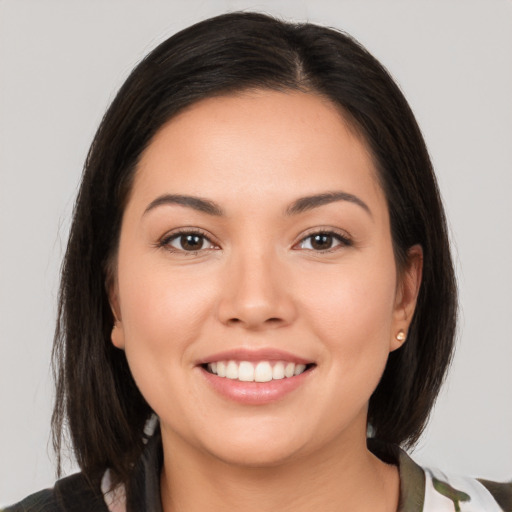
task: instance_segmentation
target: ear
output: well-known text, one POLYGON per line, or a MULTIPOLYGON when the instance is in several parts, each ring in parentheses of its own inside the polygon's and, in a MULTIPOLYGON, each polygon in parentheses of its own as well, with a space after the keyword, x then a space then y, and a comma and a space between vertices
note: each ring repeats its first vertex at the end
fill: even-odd
POLYGON ((122 350, 125 348, 125 341, 124 328, 120 312, 120 308, 118 287, 116 279, 112 279, 108 287, 108 291, 109 301, 114 319, 114 323, 111 334, 111 340, 114 346, 122 350))
POLYGON ((391 334, 390 351, 397 349, 406 341, 408 331, 415 310, 422 279, 423 259, 423 251, 421 245, 414 245, 408 250, 406 264, 398 278, 398 283, 395 301, 393 325, 393 330, 391 334))

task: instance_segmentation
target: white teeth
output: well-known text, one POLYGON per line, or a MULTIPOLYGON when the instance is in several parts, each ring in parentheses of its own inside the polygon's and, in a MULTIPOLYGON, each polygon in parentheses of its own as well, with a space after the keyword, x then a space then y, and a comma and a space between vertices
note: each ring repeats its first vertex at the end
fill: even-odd
POLYGON ((289 378, 293 376, 294 376, 295 366, 295 364, 293 363, 288 363, 285 368, 285 377, 289 378))
POLYGON ((226 378, 236 380, 234 379, 238 379, 238 364, 234 361, 229 361, 226 367, 226 378))
POLYGON ((254 376, 254 380, 257 382, 267 382, 272 380, 272 367, 268 361, 263 361, 258 363, 255 369, 254 376))
POLYGON ((239 366, 238 370, 239 376, 239 380, 242 381, 249 382, 254 381, 254 377, 255 371, 254 366, 250 362, 242 361, 239 366))
POLYGON ((223 361, 219 361, 218 363, 217 361, 217 375, 220 377, 225 377, 226 375, 226 366, 224 362, 223 361))
POLYGON ((284 364, 281 362, 277 362, 274 366, 272 370, 272 378, 275 380, 283 379, 285 377, 284 364))
POLYGON ((295 368, 294 375, 298 375, 304 372, 306 367, 306 366, 302 364, 299 364, 295 366, 295 368))
POLYGON ((279 380, 299 375, 306 370, 306 365, 283 361, 272 362, 268 361, 261 361, 257 363, 242 361, 229 360, 227 361, 219 361, 210 363, 206 366, 210 372, 220 377, 247 382, 268 382, 272 380, 279 380))

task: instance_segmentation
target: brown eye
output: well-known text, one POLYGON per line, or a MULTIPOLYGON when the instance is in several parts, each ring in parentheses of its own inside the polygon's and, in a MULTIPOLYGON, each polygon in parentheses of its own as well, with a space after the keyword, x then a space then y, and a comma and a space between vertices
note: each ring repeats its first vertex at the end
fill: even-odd
POLYGON ((179 233, 171 236, 162 241, 162 245, 165 246, 171 250, 177 252, 181 251, 186 252, 196 252, 215 248, 214 244, 205 236, 199 233, 189 232, 191 233, 179 233))
POLYGON ((316 250, 323 250, 328 249, 332 247, 333 239, 332 235, 328 234, 318 234, 311 237, 311 247, 316 250))
POLYGON ((328 251, 340 247, 349 246, 353 244, 349 239, 337 233, 331 232, 318 232, 320 233, 315 233, 304 238, 298 245, 299 248, 317 252, 328 251))
POLYGON ((180 245, 183 250, 190 251, 195 251, 199 250, 203 247, 204 241, 204 237, 194 234, 190 234, 186 235, 181 235, 178 239, 180 245))

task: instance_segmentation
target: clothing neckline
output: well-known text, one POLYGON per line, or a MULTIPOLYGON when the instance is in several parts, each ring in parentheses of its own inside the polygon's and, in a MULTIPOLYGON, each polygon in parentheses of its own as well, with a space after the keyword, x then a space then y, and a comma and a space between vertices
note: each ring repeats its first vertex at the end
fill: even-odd
POLYGON ((385 463, 398 466, 400 484, 398 512, 422 512, 425 499, 425 474, 423 469, 402 449, 399 446, 387 443, 370 437, 367 441, 368 450, 385 463))
MULTIPOLYGON (((160 494, 160 474, 163 462, 163 454, 160 430, 158 427, 153 436, 149 439, 140 459, 134 469, 127 493, 127 511, 151 510, 155 512, 163 512, 160 494)), ((368 439, 367 444, 370 451, 381 460, 386 463, 398 466, 400 483, 399 504, 397 512, 422 512, 425 495, 425 474, 422 468, 411 459, 407 453, 398 446, 390 444, 374 439, 368 439)))

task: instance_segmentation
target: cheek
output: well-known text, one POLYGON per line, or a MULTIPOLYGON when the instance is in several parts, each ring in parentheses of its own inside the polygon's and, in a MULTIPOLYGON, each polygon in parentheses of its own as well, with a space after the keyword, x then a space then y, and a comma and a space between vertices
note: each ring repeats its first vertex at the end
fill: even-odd
POLYGON ((168 394, 168 383, 178 375, 177 369, 190 363, 189 351, 205 326, 209 296, 209 290, 201 278, 192 280, 182 272, 170 272, 167 265, 159 263, 155 264, 149 257, 125 258, 120 253, 119 266, 119 288, 121 316, 125 337, 125 352, 132 373, 143 394, 151 405, 155 390, 162 388, 168 394))
POLYGON ((356 265, 334 266, 323 271, 311 274, 310 279, 304 278, 301 283, 302 292, 299 293, 307 307, 321 318, 324 325, 343 323, 345 328, 358 329, 367 324, 380 325, 384 319, 391 320, 394 307, 396 284, 396 273, 393 265, 366 265, 364 261, 356 265))
POLYGON ((304 279, 301 283, 302 290, 297 294, 302 298, 302 310, 313 328, 317 337, 327 346, 330 353, 341 360, 347 365, 353 364, 363 365, 367 362, 374 361, 380 366, 387 357, 393 321, 396 281, 394 262, 392 256, 388 259, 390 264, 354 260, 356 264, 329 268, 321 273, 317 273, 312 280, 304 279))
POLYGON ((162 334, 169 343, 170 333, 174 333, 181 338, 186 338, 188 333, 200 326, 205 307, 209 300, 210 290, 207 283, 198 271, 192 276, 182 271, 171 271, 164 258, 157 260, 150 254, 142 257, 120 260, 119 277, 119 291, 121 299, 121 310, 125 327, 136 338, 152 337, 156 342, 162 334))

